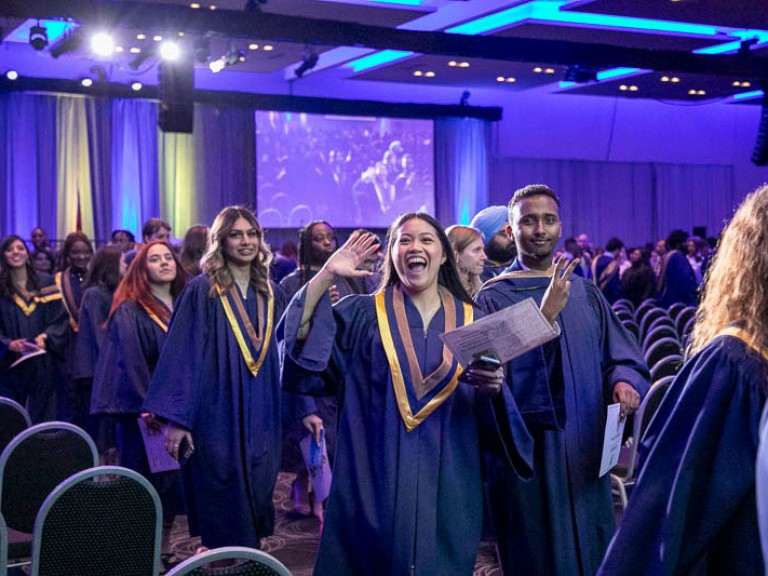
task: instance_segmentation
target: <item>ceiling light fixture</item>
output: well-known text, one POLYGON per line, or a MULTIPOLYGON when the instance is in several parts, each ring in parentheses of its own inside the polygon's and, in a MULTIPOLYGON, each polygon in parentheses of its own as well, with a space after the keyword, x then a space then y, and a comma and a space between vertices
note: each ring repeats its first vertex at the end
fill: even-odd
POLYGON ((95 55, 108 57, 115 51, 115 45, 114 40, 111 35, 110 35, 105 32, 99 32, 92 37, 91 42, 91 49, 95 55))
POLYGON ((6 77, 8 80, 15 81, 19 76, 18 72, 15 70, 10 70, 6 72, 6 77))
POLYGON ((47 29, 41 25, 38 19, 37 25, 30 28, 29 35, 29 43, 36 51, 42 51, 49 44, 47 29))

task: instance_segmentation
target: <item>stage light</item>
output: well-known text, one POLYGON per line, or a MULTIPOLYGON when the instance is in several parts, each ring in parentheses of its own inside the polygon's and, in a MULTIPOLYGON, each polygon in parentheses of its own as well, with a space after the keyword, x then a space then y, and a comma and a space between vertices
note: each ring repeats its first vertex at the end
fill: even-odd
POLYGON ((29 37, 29 43, 36 51, 42 51, 48 44, 48 33, 46 28, 40 24, 39 19, 37 25, 30 28, 29 37))
POLYGON ((222 58, 209 62, 209 68, 213 73, 217 73, 223 70, 227 66, 222 58))
POLYGON ((178 44, 174 42, 170 41, 166 41, 161 44, 159 49, 159 53, 161 57, 165 60, 171 61, 175 61, 179 59, 180 53, 180 49, 178 44))
POLYGON ((17 79, 18 79, 18 72, 14 70, 8 70, 6 74, 6 78, 9 80, 13 81, 17 79))
POLYGON ((245 62, 246 58, 244 50, 236 50, 232 49, 220 58, 209 63, 209 68, 213 73, 217 73, 225 68, 235 64, 245 62))
POLYGON ((303 57, 302 64, 295 69, 294 72, 297 78, 301 78, 307 72, 314 68, 317 64, 319 59, 318 55, 309 49, 305 49, 303 57))
POLYGON ((103 56, 110 56, 115 50, 114 40, 108 33, 101 32, 94 35, 91 40, 91 49, 96 55, 103 56))

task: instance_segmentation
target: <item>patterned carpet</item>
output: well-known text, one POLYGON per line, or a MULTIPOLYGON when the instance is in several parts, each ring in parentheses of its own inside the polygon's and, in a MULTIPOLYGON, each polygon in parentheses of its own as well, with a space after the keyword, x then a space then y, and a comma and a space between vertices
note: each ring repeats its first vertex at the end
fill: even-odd
MULTIPOLYGON (((262 549, 274 556, 286 565, 295 576, 311 576, 319 541, 320 522, 315 518, 304 516, 293 511, 289 494, 293 475, 281 473, 278 478, 274 499, 276 514, 275 534, 262 540, 262 549)), ((185 559, 191 556, 200 544, 199 538, 189 538, 185 517, 178 517, 172 535, 172 549, 178 558, 185 559)), ((494 544, 490 542, 482 542, 474 572, 474 576, 500 576, 501 572, 497 563, 494 544)))

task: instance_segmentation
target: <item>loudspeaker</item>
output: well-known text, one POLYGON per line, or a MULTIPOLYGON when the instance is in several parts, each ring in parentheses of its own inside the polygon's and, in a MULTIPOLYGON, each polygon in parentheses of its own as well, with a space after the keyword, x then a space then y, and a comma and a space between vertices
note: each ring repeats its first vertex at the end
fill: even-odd
POLYGON ((760 122, 758 130, 757 141, 751 159, 754 164, 758 166, 764 166, 768 165, 768 91, 763 87, 764 94, 762 100, 760 122))
POLYGON ((158 123, 162 132, 189 133, 193 133, 194 97, 194 66, 191 58, 182 56, 177 62, 161 61, 159 65, 159 99, 160 97, 158 123))

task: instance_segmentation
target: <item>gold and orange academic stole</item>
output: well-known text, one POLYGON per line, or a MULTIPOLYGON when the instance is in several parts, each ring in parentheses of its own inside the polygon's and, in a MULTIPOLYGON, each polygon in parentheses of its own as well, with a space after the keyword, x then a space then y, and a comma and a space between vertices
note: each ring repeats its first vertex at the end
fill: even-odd
POLYGON ((72 290, 71 283, 71 278, 69 272, 69 267, 66 270, 58 272, 54 275, 55 282, 59 289, 62 295, 62 301, 65 309, 69 317, 69 322, 74 332, 78 333, 79 327, 77 318, 79 314, 79 310, 76 304, 72 290))
MULTIPOLYGON (((458 378, 462 371, 461 366, 454 359, 450 350, 443 345, 443 360, 439 367, 425 378, 422 374, 415 353, 407 322, 403 294, 399 288, 390 287, 375 294, 376 311, 379 331, 392 376, 392 382, 400 415, 408 432, 412 431, 449 398, 458 384, 458 378), (419 400, 440 384, 444 384, 442 390, 414 415, 411 409, 406 389, 406 380, 419 400), (391 301, 396 323, 399 343, 406 356, 407 372, 403 372, 390 323, 390 314, 387 308, 387 295, 391 295, 391 301)), ((456 304, 453 295, 441 285, 439 289, 445 317, 445 332, 456 329, 456 304)), ((469 304, 463 302, 463 326, 473 322, 473 307, 469 304)))
POLYGON ((164 333, 168 333, 168 325, 163 322, 155 313, 142 303, 138 303, 141 307, 154 323, 158 325, 164 333))
POLYGON ((19 293, 15 292, 12 297, 13 300, 26 316, 30 316, 34 312, 37 307, 38 303, 45 303, 63 298, 57 286, 55 284, 43 288, 36 294, 23 290, 24 299, 19 293))
POLYGON ((768 350, 762 345, 758 343, 755 337, 754 337, 744 330, 736 327, 730 327, 720 331, 717 335, 728 335, 737 338, 743 342, 750 348, 760 355, 764 360, 768 361, 768 350))
POLYGON ((264 321, 263 304, 263 296, 257 292, 256 297, 257 316, 259 328, 262 333, 257 335, 252 324, 249 319, 238 290, 234 284, 231 289, 225 292, 217 283, 216 289, 232 330, 247 366, 253 376, 257 375, 264 360, 269 346, 272 331, 274 311, 274 300, 271 285, 268 283, 267 312, 266 325, 264 321), (245 327, 248 337, 254 348, 259 354, 258 360, 254 360, 239 324, 238 316, 245 327), (237 317, 229 301, 229 297, 233 299, 237 312, 237 317))

